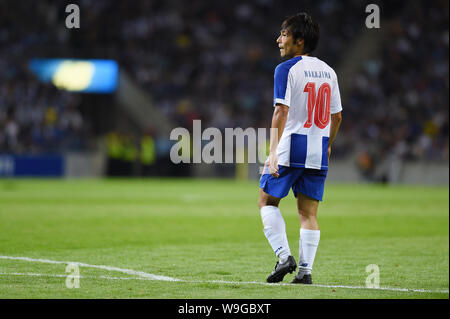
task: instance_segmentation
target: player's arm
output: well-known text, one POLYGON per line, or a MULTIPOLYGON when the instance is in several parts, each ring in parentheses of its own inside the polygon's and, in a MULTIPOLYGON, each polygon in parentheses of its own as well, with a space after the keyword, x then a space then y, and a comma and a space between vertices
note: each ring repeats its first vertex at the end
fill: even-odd
POLYGON ((340 125, 342 121, 342 112, 337 112, 339 113, 331 114, 330 133, 328 148, 328 160, 330 157, 332 145, 337 135, 340 125))
POLYGON ((278 171, 278 160, 276 151, 283 132, 288 117, 289 107, 285 105, 281 104, 276 104, 272 119, 270 134, 270 144, 269 167, 269 172, 272 176, 277 177, 279 176, 278 171))

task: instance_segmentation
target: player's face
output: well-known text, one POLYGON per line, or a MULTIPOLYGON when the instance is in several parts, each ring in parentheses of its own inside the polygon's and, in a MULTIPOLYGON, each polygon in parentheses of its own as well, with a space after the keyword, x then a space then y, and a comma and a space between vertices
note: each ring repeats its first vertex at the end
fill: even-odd
POLYGON ((283 57, 292 57, 298 54, 300 48, 299 47, 294 41, 292 34, 289 31, 285 30, 280 30, 280 35, 277 39, 277 43, 279 48, 280 48, 280 56, 283 57))

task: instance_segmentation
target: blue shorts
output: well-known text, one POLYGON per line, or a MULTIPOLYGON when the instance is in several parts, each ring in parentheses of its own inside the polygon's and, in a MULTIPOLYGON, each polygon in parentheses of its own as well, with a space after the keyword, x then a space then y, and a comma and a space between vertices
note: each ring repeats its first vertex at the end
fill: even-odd
POLYGON ((264 192, 274 197, 282 198, 288 195, 290 187, 291 187, 295 197, 297 197, 297 193, 300 193, 317 200, 322 201, 325 181, 327 174, 327 170, 322 170, 301 168, 289 167, 279 165, 279 177, 276 178, 269 174, 266 167, 260 179, 260 188, 262 188, 264 192))

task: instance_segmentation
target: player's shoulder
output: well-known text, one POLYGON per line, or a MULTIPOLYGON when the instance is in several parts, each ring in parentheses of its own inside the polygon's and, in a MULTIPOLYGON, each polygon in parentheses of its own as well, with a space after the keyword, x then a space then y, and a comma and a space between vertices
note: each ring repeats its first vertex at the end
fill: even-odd
POLYGON ((321 64, 322 68, 327 70, 333 77, 337 78, 337 76, 335 70, 328 64, 324 61, 316 57, 308 57, 314 61, 314 63, 321 64))
POLYGON ((302 56, 298 56, 287 60, 277 65, 275 69, 275 73, 281 72, 286 73, 294 66, 301 62, 303 58, 302 56))

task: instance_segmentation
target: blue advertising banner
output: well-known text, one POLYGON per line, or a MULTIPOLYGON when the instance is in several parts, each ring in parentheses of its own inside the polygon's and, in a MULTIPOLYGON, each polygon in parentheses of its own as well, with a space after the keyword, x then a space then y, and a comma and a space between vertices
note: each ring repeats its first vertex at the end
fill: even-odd
POLYGON ((0 155, 0 177, 62 177, 64 174, 64 158, 60 155, 44 155, 40 156, 34 155, 0 155))

